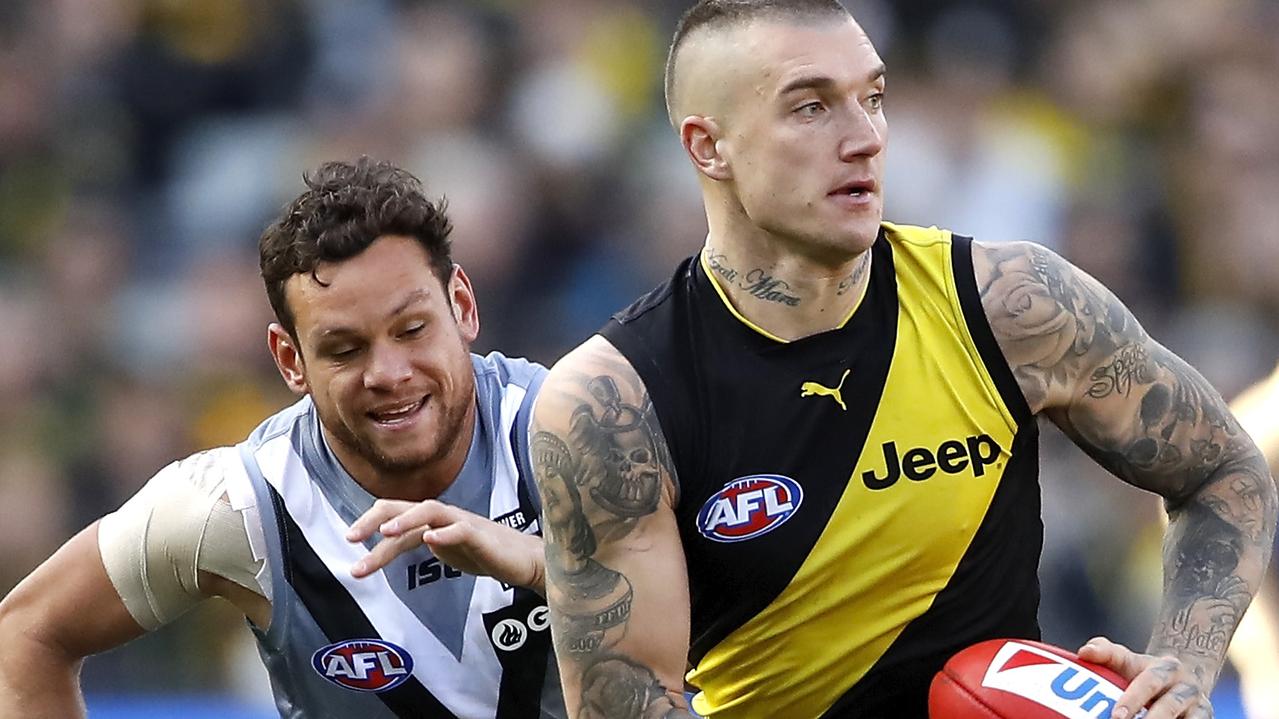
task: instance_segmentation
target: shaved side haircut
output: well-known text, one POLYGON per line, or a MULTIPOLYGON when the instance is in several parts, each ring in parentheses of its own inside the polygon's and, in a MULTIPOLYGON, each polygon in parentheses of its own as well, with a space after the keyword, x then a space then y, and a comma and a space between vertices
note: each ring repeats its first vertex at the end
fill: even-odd
POLYGON ((675 118, 675 97, 678 57, 681 49, 689 36, 699 31, 741 26, 759 19, 810 20, 851 18, 851 15, 839 0, 700 0, 681 17, 669 49, 665 72, 664 88, 668 113, 671 122, 678 127, 679 118, 675 118))

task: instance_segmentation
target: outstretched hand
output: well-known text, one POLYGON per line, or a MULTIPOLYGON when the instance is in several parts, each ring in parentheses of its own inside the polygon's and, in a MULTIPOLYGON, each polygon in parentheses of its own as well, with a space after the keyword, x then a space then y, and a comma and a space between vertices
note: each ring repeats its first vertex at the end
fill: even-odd
POLYGON ((384 537, 350 571, 355 578, 364 578, 384 568, 399 555, 425 544, 439 560, 460 571, 476 575, 489 576, 508 584, 527 587, 544 593, 544 566, 542 540, 457 507, 434 500, 415 502, 381 499, 352 524, 346 535, 348 542, 363 542, 376 534, 384 537))
POLYGON ((1109 715, 1114 719, 1132 719, 1144 708, 1149 708, 1144 719, 1213 719, 1213 710, 1208 694, 1211 688, 1206 680, 1190 666, 1174 656, 1156 656, 1135 652, 1122 645, 1100 636, 1092 639, 1078 651, 1080 659, 1108 667, 1131 682, 1109 715))

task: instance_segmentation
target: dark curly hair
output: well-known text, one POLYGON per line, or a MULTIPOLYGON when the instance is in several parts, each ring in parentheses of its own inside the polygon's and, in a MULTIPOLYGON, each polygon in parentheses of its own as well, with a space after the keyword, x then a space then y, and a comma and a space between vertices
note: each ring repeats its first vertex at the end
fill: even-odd
POLYGON ((449 237, 452 227, 447 217, 445 200, 432 201, 425 194, 421 183, 414 175, 391 164, 362 157, 354 162, 329 161, 302 176, 308 189, 285 208, 282 215, 264 231, 259 241, 260 267, 269 300, 279 322, 296 341, 295 320, 285 297, 285 282, 295 274, 314 273, 319 263, 345 260, 360 254, 380 237, 390 235, 414 237, 428 253, 434 274, 446 285, 453 269, 449 237))

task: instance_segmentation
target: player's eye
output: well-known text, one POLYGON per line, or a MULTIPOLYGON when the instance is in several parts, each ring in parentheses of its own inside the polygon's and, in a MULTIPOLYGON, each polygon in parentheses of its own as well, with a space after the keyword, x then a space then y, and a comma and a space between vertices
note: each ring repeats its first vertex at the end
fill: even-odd
POLYGON ((867 102, 872 111, 880 111, 883 107, 885 94, 882 92, 876 92, 868 98, 867 102))
POLYGON ((825 109, 823 104, 819 101, 812 101, 799 107, 794 110, 796 114, 804 118, 809 119, 817 116, 825 109))

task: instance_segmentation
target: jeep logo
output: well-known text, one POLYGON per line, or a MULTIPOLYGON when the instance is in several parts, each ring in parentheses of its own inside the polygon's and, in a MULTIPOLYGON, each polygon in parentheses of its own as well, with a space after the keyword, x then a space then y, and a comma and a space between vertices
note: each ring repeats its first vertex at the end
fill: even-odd
POLYGON ((882 490, 891 487, 904 475, 908 480, 921 481, 929 479, 939 470, 948 474, 959 474, 971 465, 974 477, 984 476, 986 467, 993 463, 1002 450, 988 434, 968 437, 964 440, 949 440, 944 442, 935 450, 925 447, 912 448, 900 456, 895 442, 890 441, 883 444, 884 468, 882 476, 872 469, 864 472, 861 476, 866 487, 872 490, 882 490))

